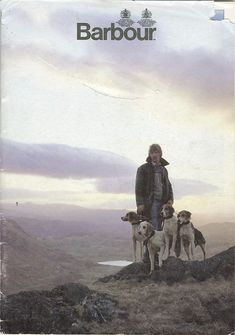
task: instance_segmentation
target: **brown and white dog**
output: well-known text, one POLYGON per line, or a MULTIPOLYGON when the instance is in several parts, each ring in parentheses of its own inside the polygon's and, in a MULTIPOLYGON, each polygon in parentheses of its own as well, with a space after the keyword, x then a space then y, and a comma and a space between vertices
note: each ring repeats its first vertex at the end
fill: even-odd
POLYGON ((183 245, 186 253, 189 259, 191 259, 190 256, 189 251, 190 249, 187 240, 189 240, 192 236, 191 236, 193 231, 193 238, 192 239, 194 243, 191 245, 191 249, 192 259, 194 256, 194 250, 197 245, 199 245, 203 253, 203 258, 205 261, 206 255, 205 246, 206 242, 204 237, 202 233, 196 228, 193 225, 190 221, 191 219, 191 213, 188 211, 184 210, 180 212, 179 212, 177 216, 178 218, 179 229, 179 233, 181 238, 181 245, 183 245))
POLYGON ((137 214, 134 212, 129 212, 123 217, 120 218, 122 219, 120 220, 129 222, 132 226, 132 232, 133 250, 133 260, 135 263, 137 259, 136 246, 137 242, 139 242, 140 250, 140 259, 142 262, 143 250, 143 245, 144 237, 142 236, 138 233, 140 225, 141 219, 141 217, 137 214))
POLYGON ((183 210, 179 212, 177 216, 179 225, 179 233, 181 241, 181 246, 183 246, 189 260, 193 260, 194 258, 195 239, 194 232, 194 228, 191 222, 190 221, 191 217, 191 213, 189 211, 183 210))
POLYGON ((156 231, 151 223, 150 223, 146 221, 140 223, 139 230, 139 235, 143 236, 149 252, 150 264, 150 275, 151 275, 154 269, 154 262, 155 256, 159 251, 158 257, 159 267, 163 266, 162 265, 162 262, 163 256, 165 249, 165 239, 164 232, 162 231, 156 231))
POLYGON ((163 219, 163 231, 165 235, 166 251, 166 258, 168 258, 170 254, 170 250, 171 251, 175 253, 177 237, 178 233, 178 225, 177 218, 174 214, 174 209, 170 204, 166 204, 162 206, 161 215, 163 219))

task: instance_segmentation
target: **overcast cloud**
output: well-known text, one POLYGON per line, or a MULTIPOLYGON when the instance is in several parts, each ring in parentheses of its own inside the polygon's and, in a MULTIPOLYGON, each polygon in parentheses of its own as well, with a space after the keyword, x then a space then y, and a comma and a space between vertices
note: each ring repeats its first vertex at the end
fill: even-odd
MULTIPOLYGON (((103 193, 134 194, 135 190, 135 179, 137 166, 130 160, 113 153, 100 150, 94 150, 83 148, 76 148, 64 145, 54 144, 28 144, 11 141, 5 139, 1 141, 1 147, 3 155, 3 168, 5 172, 19 174, 44 176, 53 178, 94 179, 97 192, 103 193)), ((174 179, 172 182, 175 198, 180 198, 187 195, 195 195, 208 193, 218 191, 218 187, 202 181, 182 179, 174 179)), ((44 195, 48 195, 50 191, 43 192, 22 190, 13 189, 5 189, 3 194, 8 197, 16 196, 16 194, 20 197, 31 196, 35 197, 44 195)), ((77 192, 71 192, 65 191, 65 193, 72 194, 77 192)))
POLYGON ((129 159, 107 151, 87 149, 85 148, 77 148, 65 145, 55 144, 28 144, 16 142, 8 140, 2 140, 3 168, 7 173, 13 173, 45 176, 55 178, 71 178, 75 179, 92 178, 103 178, 117 176, 129 176, 135 173, 136 165, 129 159))
POLYGON ((84 8, 81 1, 79 8, 72 5, 71 9, 55 6, 51 7, 46 3, 40 6, 44 19, 35 20, 35 10, 24 7, 16 7, 4 13, 3 20, 7 22, 12 21, 11 26, 14 31, 13 35, 5 31, 3 35, 4 53, 10 57, 18 57, 23 59, 27 56, 41 58, 45 63, 80 79, 87 85, 105 94, 110 94, 110 84, 112 87, 114 96, 129 98, 153 94, 159 90, 170 89, 182 95, 186 94, 201 107, 206 107, 208 112, 214 112, 222 108, 229 121, 232 117, 233 97, 233 54, 231 46, 233 42, 234 34, 228 21, 210 21, 210 7, 199 15, 196 6, 186 10, 181 3, 181 21, 175 10, 162 12, 160 7, 155 12, 157 19, 158 35, 155 43, 141 43, 125 41, 100 41, 96 43, 92 41, 76 41, 76 22, 86 20, 92 25, 106 26, 112 21, 117 21, 119 14, 119 8, 95 8, 84 8), (191 38, 194 44, 190 47, 191 38), (183 33, 186 28, 187 34, 183 33), (158 56, 152 57, 153 53, 158 56), (14 22, 14 17, 18 19, 14 22))

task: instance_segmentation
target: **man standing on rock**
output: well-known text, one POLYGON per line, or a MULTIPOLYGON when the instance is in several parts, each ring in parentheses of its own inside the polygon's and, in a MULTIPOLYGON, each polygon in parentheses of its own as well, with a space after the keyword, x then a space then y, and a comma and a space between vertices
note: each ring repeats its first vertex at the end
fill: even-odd
POLYGON ((162 156, 162 150, 159 144, 152 144, 149 148, 148 156, 146 160, 147 162, 139 167, 137 171, 136 180, 136 189, 135 189, 137 209, 137 213, 145 216, 149 219, 156 230, 162 230, 160 215, 161 208, 163 204, 167 203, 173 205, 173 193, 171 184, 168 178, 168 172, 165 166, 169 164, 162 156))

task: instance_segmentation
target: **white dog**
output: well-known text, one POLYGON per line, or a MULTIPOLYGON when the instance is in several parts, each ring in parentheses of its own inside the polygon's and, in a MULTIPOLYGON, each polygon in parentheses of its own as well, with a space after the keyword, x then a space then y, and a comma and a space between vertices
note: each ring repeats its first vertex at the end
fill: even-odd
POLYGON ((162 208, 161 214, 163 218, 163 231, 165 235, 166 251, 166 258, 168 258, 170 254, 170 250, 175 253, 175 250, 178 232, 178 227, 177 218, 174 214, 174 209, 171 205, 167 204, 164 204, 162 208), (171 248, 170 249, 170 244, 172 240, 171 248))
POLYGON ((143 245, 144 237, 142 236, 138 233, 140 225, 141 220, 139 215, 134 212, 129 212, 123 217, 120 218, 122 219, 120 220, 129 222, 132 226, 132 232, 133 250, 133 259, 135 263, 137 259, 136 250, 136 246, 137 242, 139 242, 140 250, 140 259, 142 262, 143 250, 143 245))
POLYGON ((159 252, 158 259, 160 268, 162 265, 162 260, 165 249, 165 241, 164 232, 162 231, 158 231, 154 230, 154 227, 149 222, 145 221, 140 223, 139 231, 138 233, 145 238, 145 242, 147 246, 149 252, 150 262, 150 275, 151 275, 154 269, 154 261, 155 255, 158 251, 159 252))

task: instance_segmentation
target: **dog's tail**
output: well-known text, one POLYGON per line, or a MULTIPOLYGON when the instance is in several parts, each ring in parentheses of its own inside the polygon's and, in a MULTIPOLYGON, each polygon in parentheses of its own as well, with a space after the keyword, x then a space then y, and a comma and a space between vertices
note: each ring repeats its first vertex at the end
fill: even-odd
POLYGON ((197 229, 194 227, 195 243, 195 247, 198 245, 204 244, 204 246, 206 242, 204 237, 202 233, 197 229))

